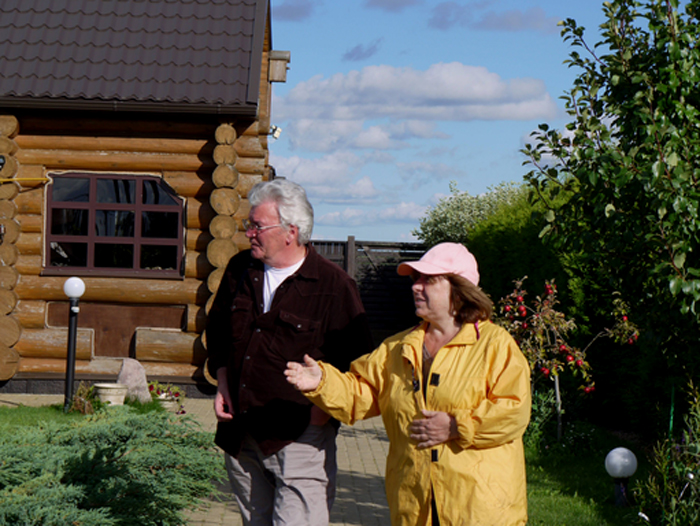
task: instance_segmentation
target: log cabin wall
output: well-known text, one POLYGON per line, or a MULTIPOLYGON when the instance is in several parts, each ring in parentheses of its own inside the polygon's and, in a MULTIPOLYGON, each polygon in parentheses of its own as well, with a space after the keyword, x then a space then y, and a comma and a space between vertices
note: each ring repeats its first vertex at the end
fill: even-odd
MULTIPOLYGON (((181 381, 200 379, 206 355, 204 330, 208 308, 230 257, 249 245, 240 221, 248 215, 247 191, 266 176, 268 169, 267 135, 269 116, 256 121, 172 123, 172 117, 166 121, 77 117, 55 120, 33 114, 0 116, 0 150, 6 159, 1 178, 14 180, 0 183, 0 222, 5 233, 0 248, 0 380, 65 374, 68 329, 49 325, 50 305, 67 302, 62 287, 68 276, 42 276, 46 258, 44 246, 47 174, 64 171, 158 175, 185 201, 184 279, 150 279, 103 277, 85 277, 86 291, 81 300, 82 312, 101 304, 125 308, 178 306, 184 310, 182 327, 136 327, 130 344, 132 356, 142 362, 149 376, 166 377, 181 381)), ((81 314, 78 329, 76 378, 117 375, 122 361, 108 358, 110 353, 96 348, 94 328, 80 327, 81 314)), ((269 110, 269 93, 266 89, 261 107, 261 116, 269 110)))

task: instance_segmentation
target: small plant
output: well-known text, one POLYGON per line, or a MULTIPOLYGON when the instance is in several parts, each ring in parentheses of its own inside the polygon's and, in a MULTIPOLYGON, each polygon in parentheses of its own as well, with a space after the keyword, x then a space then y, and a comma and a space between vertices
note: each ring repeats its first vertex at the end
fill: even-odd
POLYGON ((653 451, 652 470, 647 480, 638 483, 635 488, 635 496, 641 510, 639 517, 642 524, 669 524, 681 526, 700 524, 700 394, 697 387, 690 383, 690 407, 685 419, 685 428, 679 441, 668 438, 657 444, 653 451))
POLYGON ((72 398, 68 412, 77 412, 83 414, 83 415, 94 414, 96 410, 102 408, 104 404, 95 396, 93 385, 87 385, 83 382, 80 383, 72 398))
POLYGON ((177 404, 178 408, 175 414, 185 414, 184 401, 186 394, 183 389, 170 383, 166 383, 164 384, 157 381, 150 381, 148 384, 151 395, 153 399, 161 402, 172 402, 177 404))

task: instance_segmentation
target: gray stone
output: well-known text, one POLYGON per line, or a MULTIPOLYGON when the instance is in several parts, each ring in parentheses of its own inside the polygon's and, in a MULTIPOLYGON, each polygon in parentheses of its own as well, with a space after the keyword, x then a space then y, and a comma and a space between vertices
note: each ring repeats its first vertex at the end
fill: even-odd
POLYGON ((125 358, 117 378, 117 383, 123 384, 128 386, 127 399, 135 399, 142 403, 149 403, 152 399, 148 387, 147 376, 144 368, 137 360, 130 358, 125 358))

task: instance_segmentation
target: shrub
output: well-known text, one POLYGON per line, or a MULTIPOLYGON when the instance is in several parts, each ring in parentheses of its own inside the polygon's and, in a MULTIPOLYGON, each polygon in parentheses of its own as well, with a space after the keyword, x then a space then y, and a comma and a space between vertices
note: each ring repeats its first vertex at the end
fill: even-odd
POLYGON ((641 510, 640 523, 663 524, 671 524, 677 526, 692 526, 700 523, 700 452, 700 401, 698 389, 691 384, 690 408, 685 418, 685 428, 679 441, 675 441, 669 438, 658 443, 653 452, 652 471, 647 479, 637 484, 635 488, 635 495, 641 510))
POLYGON ((201 431, 195 421, 187 417, 178 417, 166 412, 154 412, 144 415, 136 414, 127 406, 101 411, 66 425, 50 424, 20 428, 0 436, 0 525, 57 525, 78 524, 82 526, 148 526, 184 524, 182 510, 194 506, 202 498, 215 493, 211 480, 223 478, 223 468, 220 456, 214 447, 212 434, 201 431))

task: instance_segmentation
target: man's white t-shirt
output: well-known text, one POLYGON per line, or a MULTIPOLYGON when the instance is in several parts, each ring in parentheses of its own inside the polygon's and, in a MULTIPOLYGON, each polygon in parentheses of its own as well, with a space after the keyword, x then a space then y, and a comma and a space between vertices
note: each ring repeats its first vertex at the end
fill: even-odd
POLYGON ((265 313, 269 311, 271 305, 276 291, 280 284, 288 277, 295 273, 301 266, 306 258, 304 257, 297 263, 289 267, 283 268, 274 268, 264 263, 264 275, 263 298, 263 312, 265 313))

